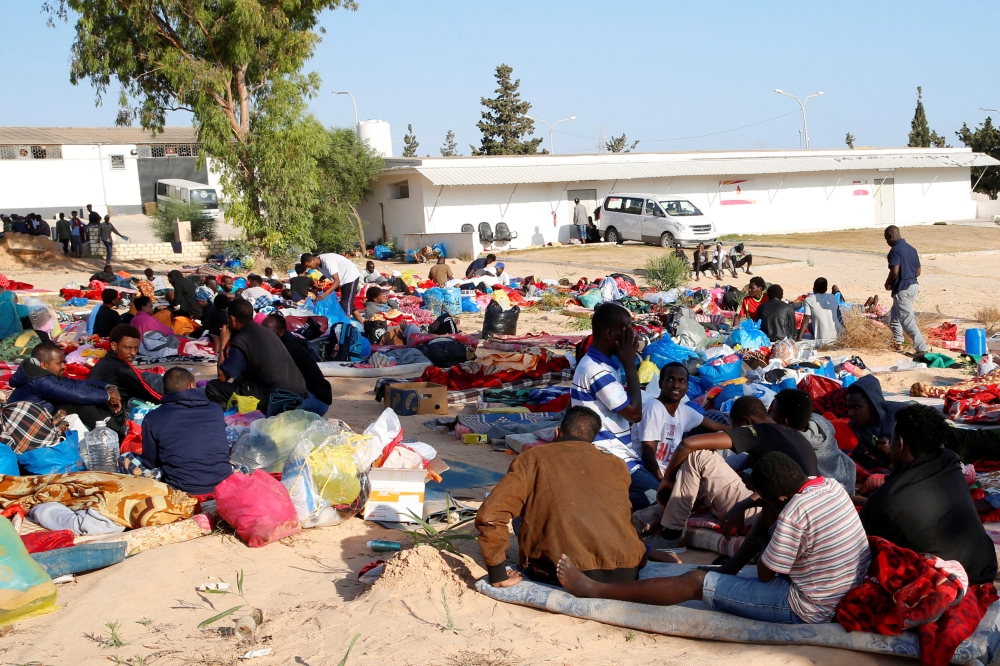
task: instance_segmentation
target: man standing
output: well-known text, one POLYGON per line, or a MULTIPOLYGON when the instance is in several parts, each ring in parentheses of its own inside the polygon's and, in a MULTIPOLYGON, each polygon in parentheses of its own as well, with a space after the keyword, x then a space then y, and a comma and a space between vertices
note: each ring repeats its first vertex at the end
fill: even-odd
POLYGON ((87 204, 86 208, 88 212, 88 224, 93 225, 97 225, 101 223, 101 218, 100 214, 93 210, 91 204, 87 204))
POLYGON ((303 253, 300 260, 302 264, 311 269, 318 269, 321 274, 331 280, 332 284, 327 287, 324 293, 320 296, 320 300, 339 288, 341 291, 340 304, 348 317, 354 309, 354 301, 360 278, 360 272, 357 266, 348 258, 338 254, 330 253, 315 255, 303 253))
POLYGON ((78 216, 77 211, 71 211, 70 227, 71 233, 71 248, 72 256, 78 258, 82 257, 83 248, 82 244, 83 240, 83 233, 84 223, 78 216))
POLYGON ((890 325, 895 345, 895 351, 902 351, 904 342, 903 331, 911 337, 916 353, 925 353, 929 348, 925 343, 917 325, 914 313, 914 304, 918 294, 917 278, 921 275, 921 267, 918 252, 903 239, 897 226, 891 225, 885 229, 884 238, 891 248, 887 256, 889 271, 884 287, 891 292, 893 303, 890 313, 890 325))
POLYGON ((117 235, 127 242, 128 237, 122 235, 111 222, 109 215, 105 215, 103 221, 99 224, 98 229, 99 238, 106 248, 106 263, 111 263, 113 242, 112 237, 112 233, 117 235))
POLYGON ((439 256, 437 260, 437 264, 430 269, 428 276, 430 280, 434 281, 438 287, 444 287, 448 281, 453 279, 453 274, 450 268, 446 263, 445 257, 439 256))
POLYGON ((587 243, 587 227, 588 213, 586 207, 580 203, 580 199, 576 197, 573 213, 573 224, 577 227, 579 239, 582 244, 587 243))
POLYGON ((56 240, 62 244, 63 246, 64 255, 69 255, 69 248, 71 237, 72 238, 70 221, 66 219, 64 213, 59 213, 59 218, 56 224, 56 240))

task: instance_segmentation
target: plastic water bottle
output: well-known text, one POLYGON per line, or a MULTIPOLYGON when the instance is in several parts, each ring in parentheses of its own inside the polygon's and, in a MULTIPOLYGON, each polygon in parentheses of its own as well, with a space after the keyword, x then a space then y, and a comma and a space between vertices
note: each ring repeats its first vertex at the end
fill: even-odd
POLYGON ((117 472, 117 462, 120 451, 118 437, 116 433, 107 427, 107 419, 97 423, 95 428, 86 435, 83 443, 86 453, 84 457, 88 470, 106 472, 117 472))

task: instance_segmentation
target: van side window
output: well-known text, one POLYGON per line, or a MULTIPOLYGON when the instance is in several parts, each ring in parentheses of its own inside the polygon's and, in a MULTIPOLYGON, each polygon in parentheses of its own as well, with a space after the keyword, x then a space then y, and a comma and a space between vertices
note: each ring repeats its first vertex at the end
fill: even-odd
POLYGON ((622 209, 623 199, 620 197, 609 197, 605 200, 604 209, 610 211, 619 211, 622 209))
POLYGON ((167 196, 167 185, 163 183, 157 183, 157 196, 167 196))
POLYGON ((642 215, 643 213, 644 199, 640 198, 624 198, 623 212, 627 214, 638 215, 642 215))
POLYGON ((179 197, 182 201, 187 202, 188 198, 188 190, 185 188, 180 188, 179 193, 179 197))

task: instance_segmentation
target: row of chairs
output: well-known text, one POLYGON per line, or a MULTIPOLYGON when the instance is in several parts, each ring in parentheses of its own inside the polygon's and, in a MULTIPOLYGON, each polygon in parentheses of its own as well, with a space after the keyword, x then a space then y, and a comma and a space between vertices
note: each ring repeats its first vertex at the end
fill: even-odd
MULTIPOLYGON (((489 222, 481 222, 478 229, 479 239, 484 246, 484 249, 494 249, 494 246, 503 243, 509 244, 512 240, 517 238, 517 232, 511 232, 506 223, 500 222, 496 224, 495 233, 489 222)), ((463 233, 474 232, 476 228, 471 224, 463 224, 461 230, 463 233)))

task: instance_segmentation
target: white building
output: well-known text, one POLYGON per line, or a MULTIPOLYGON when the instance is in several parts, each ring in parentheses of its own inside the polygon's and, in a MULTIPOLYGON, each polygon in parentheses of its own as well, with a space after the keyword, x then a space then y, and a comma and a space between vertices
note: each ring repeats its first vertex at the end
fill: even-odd
POLYGON ((169 127, 156 136, 138 128, 106 128, 0 127, 0 213, 37 213, 49 218, 60 212, 69 214, 72 209, 81 210, 90 203, 97 212, 124 215, 143 212, 143 204, 155 201, 155 182, 165 178, 180 178, 219 187, 218 175, 210 169, 197 169, 196 163, 199 145, 193 128, 169 127))
POLYGON ((976 218, 977 205, 971 194, 970 167, 998 165, 1000 161, 964 148, 928 149, 890 149, 753 151, 407 158, 386 158, 387 168, 374 185, 373 195, 360 208, 368 240, 397 237, 408 249, 436 242, 454 243, 451 255, 469 251, 467 237, 442 237, 460 232, 464 224, 505 222, 517 236, 508 247, 516 248, 568 240, 576 234, 571 228, 573 199, 578 197, 591 211, 611 192, 649 193, 688 199, 715 223, 719 234, 797 232, 928 223, 976 218))

